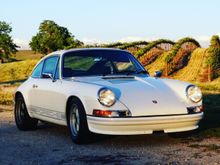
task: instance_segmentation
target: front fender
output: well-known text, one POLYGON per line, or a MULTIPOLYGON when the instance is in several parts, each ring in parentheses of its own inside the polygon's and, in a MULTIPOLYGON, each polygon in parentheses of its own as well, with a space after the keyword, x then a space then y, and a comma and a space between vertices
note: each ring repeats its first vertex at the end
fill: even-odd
MULTIPOLYGON (((117 99, 114 105, 110 107, 103 106, 98 100, 98 91, 105 86, 98 85, 81 82, 74 82, 74 85, 71 84, 72 88, 72 90, 68 89, 66 91, 66 96, 67 96, 66 100, 68 100, 69 97, 74 96, 79 98, 83 104, 87 115, 92 115, 94 109, 107 110, 127 110, 127 107, 117 99)), ((116 94, 117 96, 117 91, 114 91, 114 89, 112 89, 116 94)))
POLYGON ((171 79, 161 79, 161 81, 162 81, 173 91, 186 106, 186 107, 197 106, 201 106, 202 104, 202 100, 200 101, 201 102, 195 103, 188 99, 186 93, 186 89, 189 85, 193 85, 193 84, 177 80, 171 79))

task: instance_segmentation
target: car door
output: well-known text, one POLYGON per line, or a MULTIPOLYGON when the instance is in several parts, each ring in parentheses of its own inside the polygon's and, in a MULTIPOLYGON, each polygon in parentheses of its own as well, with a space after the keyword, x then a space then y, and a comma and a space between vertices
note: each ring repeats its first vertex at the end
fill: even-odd
POLYGON ((32 102, 32 110, 33 110, 35 114, 50 118, 56 119, 59 120, 64 120, 65 118, 65 98, 66 98, 62 91, 62 82, 60 79, 60 75, 59 71, 60 65, 59 56, 55 55, 49 57, 44 60, 44 63, 41 75, 41 78, 38 79, 32 84, 33 88, 31 96, 30 96, 32 99, 31 104, 32 102))

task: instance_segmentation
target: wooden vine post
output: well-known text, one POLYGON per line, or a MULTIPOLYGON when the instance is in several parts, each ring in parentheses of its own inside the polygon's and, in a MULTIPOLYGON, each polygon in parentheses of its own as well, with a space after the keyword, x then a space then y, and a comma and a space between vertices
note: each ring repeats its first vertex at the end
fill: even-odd
POLYGON ((212 80, 212 72, 211 65, 208 65, 208 81, 211 82, 212 80))
POLYGON ((169 68, 169 64, 170 63, 166 62, 165 73, 165 77, 168 77, 169 68))

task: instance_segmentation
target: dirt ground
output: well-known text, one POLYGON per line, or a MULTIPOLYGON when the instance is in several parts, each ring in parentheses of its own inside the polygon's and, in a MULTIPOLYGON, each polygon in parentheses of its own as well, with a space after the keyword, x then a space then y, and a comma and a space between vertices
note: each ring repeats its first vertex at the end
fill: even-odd
POLYGON ((58 126, 50 124, 41 123, 36 131, 28 131, 24 132, 17 129, 14 122, 13 113, 9 108, 0 108, 0 164, 3 165, 7 164, 34 165, 43 164, 47 165, 76 164, 131 164, 169 164, 173 165, 178 164, 220 164, 220 138, 207 138, 205 139, 196 137, 180 138, 172 138, 165 134, 144 135, 136 136, 102 136, 96 140, 93 144, 81 145, 77 145, 72 142, 68 134, 68 131, 66 127, 58 126))

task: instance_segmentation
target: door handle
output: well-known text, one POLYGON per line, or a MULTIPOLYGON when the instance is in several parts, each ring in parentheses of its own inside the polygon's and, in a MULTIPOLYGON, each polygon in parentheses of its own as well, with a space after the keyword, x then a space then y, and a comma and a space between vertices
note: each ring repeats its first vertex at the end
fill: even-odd
POLYGON ((39 87, 35 84, 34 83, 32 87, 34 88, 38 88, 39 87))

